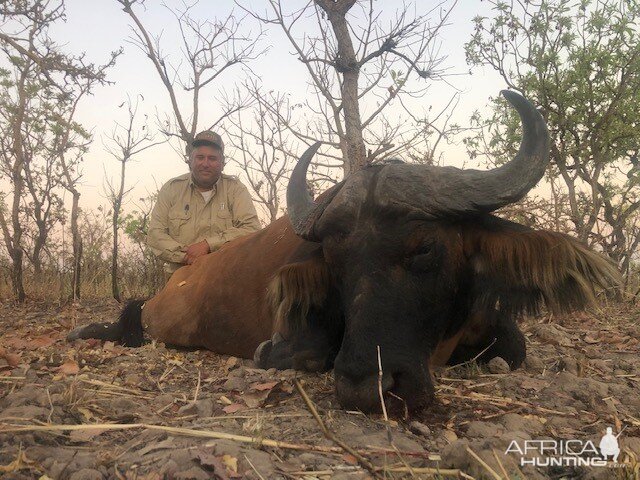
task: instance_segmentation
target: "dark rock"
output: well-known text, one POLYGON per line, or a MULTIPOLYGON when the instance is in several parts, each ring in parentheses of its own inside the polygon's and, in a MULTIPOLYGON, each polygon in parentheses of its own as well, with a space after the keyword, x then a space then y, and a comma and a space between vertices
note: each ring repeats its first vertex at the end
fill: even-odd
POLYGON ((469 424, 467 431, 467 435, 471 437, 475 437, 484 438, 493 437, 499 434, 502 429, 500 425, 494 423, 479 421, 474 421, 469 424))
POLYGON ((409 424, 409 428, 412 432, 426 437, 430 437, 432 433, 430 428, 426 425, 425 424, 418 421, 413 421, 409 424))
POLYGON ((231 376, 225 381, 226 382, 222 385, 224 389, 231 391, 238 391, 240 392, 245 391, 248 385, 247 381, 244 380, 244 378, 236 376, 231 376))
POLYGON ((488 361, 487 366, 490 372, 494 374, 505 374, 510 372, 510 368, 508 364, 505 360, 500 357, 496 357, 488 361))

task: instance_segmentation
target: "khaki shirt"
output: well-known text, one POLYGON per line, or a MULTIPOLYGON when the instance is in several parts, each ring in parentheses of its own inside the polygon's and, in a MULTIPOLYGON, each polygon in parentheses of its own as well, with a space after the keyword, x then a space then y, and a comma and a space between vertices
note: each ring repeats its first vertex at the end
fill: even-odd
POLYGON ((190 245, 206 239, 211 251, 216 250, 225 243, 234 239, 248 234, 261 228, 251 197, 244 185, 234 177, 223 174, 216 183, 212 197, 205 203, 204 198, 193 183, 190 172, 165 182, 159 192, 158 198, 151 214, 147 242, 155 255, 166 262, 165 269, 168 273, 172 273, 183 265, 186 248, 190 245))

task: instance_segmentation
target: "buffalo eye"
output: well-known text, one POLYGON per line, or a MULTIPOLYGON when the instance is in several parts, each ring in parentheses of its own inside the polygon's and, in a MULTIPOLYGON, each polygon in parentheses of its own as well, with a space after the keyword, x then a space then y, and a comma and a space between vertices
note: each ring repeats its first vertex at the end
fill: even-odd
POLYGON ((328 235, 324 236, 322 241, 324 257, 329 264, 340 263, 345 255, 345 251, 346 241, 348 237, 348 232, 335 231, 328 235))
POLYGON ((407 259, 407 268, 412 271, 421 272, 430 271, 439 268, 441 255, 440 248, 436 245, 432 243, 424 244, 414 251, 412 253, 407 259))

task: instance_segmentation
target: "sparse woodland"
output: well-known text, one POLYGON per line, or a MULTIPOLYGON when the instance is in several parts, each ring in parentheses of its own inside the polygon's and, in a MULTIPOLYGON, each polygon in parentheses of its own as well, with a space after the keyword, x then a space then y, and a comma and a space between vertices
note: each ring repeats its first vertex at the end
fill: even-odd
MULTIPOLYGON (((0 225, 3 233, 0 254, 0 296, 6 300, 46 299, 61 302, 89 297, 127 298, 152 294, 161 284, 160 266, 145 246, 146 223, 154 200, 152 192, 145 198, 131 199, 127 163, 142 151, 169 141, 176 151, 176 163, 182 161, 196 132, 207 127, 223 131, 234 153, 230 163, 240 169, 266 224, 285 213, 284 192, 290 169, 305 146, 319 140, 324 145, 310 175, 310 187, 317 194, 359 166, 397 156, 407 161, 448 164, 442 152, 446 142, 464 142, 471 159, 467 165, 499 164, 513 155, 519 138, 518 121, 498 96, 464 124, 451 122, 460 95, 454 88, 442 112, 417 112, 407 108, 406 99, 423 97, 434 82, 447 81, 448 66, 438 49, 439 33, 450 25, 451 4, 442 3, 425 12, 409 8, 397 12, 392 23, 378 21, 377 4, 365 2, 316 0, 298 11, 277 0, 269 0, 259 12, 239 6, 225 18, 203 19, 193 16, 193 6, 170 7, 180 32, 181 59, 166 54, 168 40, 144 22, 145 0, 117 0, 132 33, 122 41, 163 84, 170 109, 148 119, 136 113, 143 97, 133 90, 120 108, 128 110, 128 122, 114 122, 109 134, 99 139, 92 133, 93 125, 80 125, 76 111, 97 86, 110 82, 109 73, 124 51, 115 51, 107 58, 93 58, 91 52, 71 52, 49 35, 50 27, 65 20, 65 3, 60 0, 7 1, 1 6, 0 139, 0 225), (263 87, 252 63, 267 50, 266 33, 286 37, 291 51, 306 68, 312 95, 299 99, 263 87), (84 207, 79 187, 84 169, 99 168, 82 161, 89 147, 101 149, 121 166, 118 179, 105 180, 106 207, 92 211, 84 207), (217 96, 217 118, 204 117, 200 108, 229 69, 239 80, 224 96, 217 96), (317 28, 302 32, 300 22, 311 19, 317 28)), ((504 79, 504 86, 518 90, 539 106, 552 132, 551 161, 542 190, 502 213, 524 224, 566 232, 612 257, 625 275, 625 299, 638 297, 638 246, 640 242, 640 96, 640 35, 636 27, 640 10, 635 2, 584 2, 576 7, 557 1, 528 2, 488 2, 491 9, 474 19, 474 33, 465 45, 469 70, 492 68, 504 79)))
POLYGON ((636 0, 484 0, 465 46, 467 65, 451 65, 440 52, 442 31, 453 28, 452 11, 464 2, 397 2, 365 0, 286 0, 237 1, 233 12, 201 19, 194 1, 100 0, 117 6, 129 33, 112 53, 75 52, 50 33, 67 18, 65 0, 5 0, 0 5, 0 477, 17 480, 308 479, 613 479, 640 479, 640 253, 640 3, 636 0), (296 159, 312 142, 323 142, 308 172, 308 188, 316 195, 366 164, 398 157, 408 162, 462 166, 446 154, 450 144, 466 149, 464 168, 494 167, 513 157, 521 137, 520 121, 498 93, 505 88, 517 90, 539 107, 551 133, 551 159, 543 182, 522 201, 497 212, 524 225, 567 233, 611 258, 625 276, 622 293, 598 292, 599 303, 585 311, 560 315, 544 312, 519 319, 527 350, 525 363, 513 372, 501 357, 432 369, 437 400, 419 412, 386 412, 382 390, 383 362, 378 349, 381 415, 343 409, 334 393, 334 374, 256 368, 255 362, 205 350, 178 348, 153 340, 136 349, 94 339, 67 341, 67 333, 79 325, 116 320, 125 300, 153 295, 165 284, 161 265, 146 246, 147 226, 159 185, 142 195, 134 195, 133 163, 160 144, 172 146, 177 169, 182 167, 196 132, 210 128, 222 134, 228 159, 250 191, 265 225, 286 213, 285 190, 296 159), (126 91, 118 107, 119 119, 103 118, 103 135, 80 121, 79 109, 90 104, 95 89, 110 84, 117 63, 130 54, 162 87, 166 108, 145 115, 145 92, 126 91), (576 465, 594 452, 577 452, 565 466, 537 466, 506 450, 529 441, 597 442, 612 428, 620 447, 618 464, 594 468, 576 465), (288 47, 278 54, 291 56, 304 68, 306 96, 264 87, 258 63, 277 35, 288 47), (465 92, 455 90, 455 73, 492 71, 502 78, 483 108, 461 121, 456 109, 465 92), (104 207, 89 208, 83 194, 83 172, 96 169, 86 155, 97 150, 119 170, 114 178, 103 177, 104 207), (428 97, 436 81, 452 87, 440 110, 411 106, 428 97), (178 34, 169 37, 150 20, 153 8, 167 9, 178 34), (230 73, 235 80, 230 88, 222 79, 230 73))

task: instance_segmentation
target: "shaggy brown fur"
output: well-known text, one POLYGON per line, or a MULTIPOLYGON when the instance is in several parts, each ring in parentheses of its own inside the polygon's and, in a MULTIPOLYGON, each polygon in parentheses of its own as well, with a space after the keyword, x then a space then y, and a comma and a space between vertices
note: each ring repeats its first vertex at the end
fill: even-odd
POLYGON ((542 300, 553 312, 561 312, 583 307, 595 302, 595 286, 608 290, 617 288, 622 280, 614 263, 602 255, 590 250, 575 239, 560 233, 545 231, 491 231, 475 230, 465 233, 465 250, 472 261, 476 275, 490 279, 488 292, 484 293, 489 306, 498 303, 504 308, 514 312, 523 311, 530 313, 536 312, 542 300))
POLYGON ((321 306, 325 303, 331 283, 329 268, 322 258, 316 258, 308 261, 284 265, 276 274, 269 287, 268 295, 274 316, 275 331, 278 331, 286 337, 292 332, 305 325, 307 315, 311 306, 321 306))

